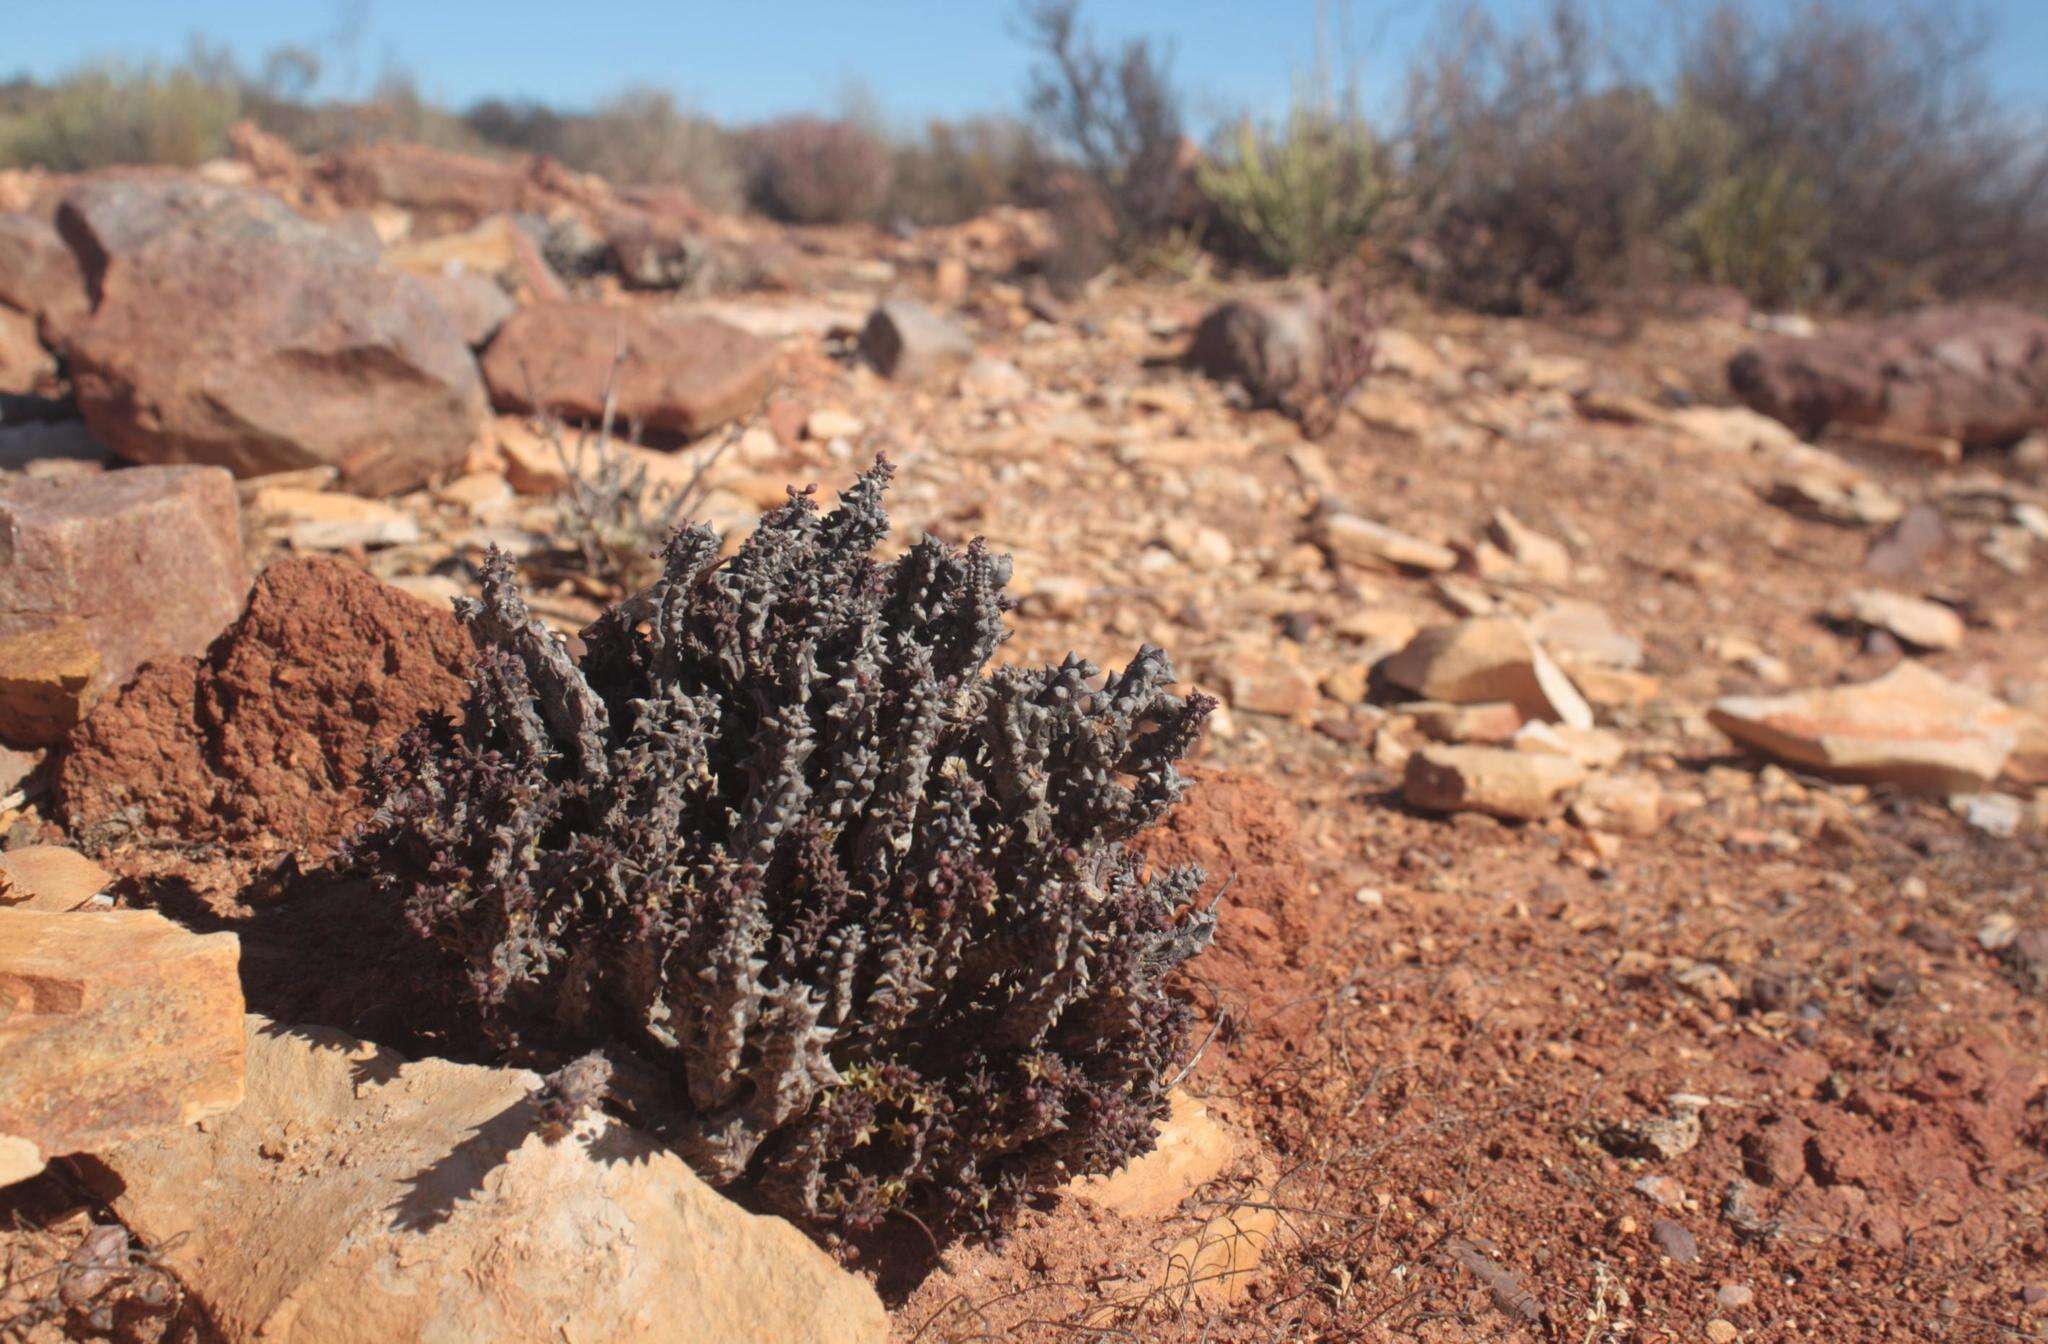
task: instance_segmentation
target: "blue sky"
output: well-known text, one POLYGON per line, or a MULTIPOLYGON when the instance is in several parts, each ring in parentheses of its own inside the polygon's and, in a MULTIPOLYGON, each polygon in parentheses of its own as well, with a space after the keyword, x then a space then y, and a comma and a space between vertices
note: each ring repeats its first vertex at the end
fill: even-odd
MULTIPOLYGON (((842 106, 849 83, 858 79, 893 120, 1018 109, 1028 57, 1014 36, 1015 5, 998 0, 761 0, 746 4, 699 0, 298 0, 13 0, 0 6, 0 79, 19 72, 46 78, 98 58, 175 60, 195 31, 251 57, 285 41, 325 47, 332 54, 326 92, 361 92, 392 62, 411 70, 428 96, 458 105, 495 93, 582 107, 628 84, 671 88, 688 106, 739 121, 842 106), (352 43, 332 41, 345 27, 356 30, 352 43)), ((1283 105, 1293 78, 1314 60, 1319 19, 1360 57, 1371 95, 1387 96, 1403 59, 1456 4, 1448 0, 1083 0, 1087 20, 1105 37, 1151 34, 1170 41, 1180 82, 1194 94, 1198 125, 1243 111, 1269 112, 1283 105)), ((1989 69, 1999 92, 2037 113, 2048 107, 2048 0, 1990 0, 1982 6, 2003 32, 1989 69)), ((1593 0, 1624 20, 1649 19, 1695 0, 1593 0)), ((1510 15, 1536 0, 1490 0, 1491 7, 1510 15)))

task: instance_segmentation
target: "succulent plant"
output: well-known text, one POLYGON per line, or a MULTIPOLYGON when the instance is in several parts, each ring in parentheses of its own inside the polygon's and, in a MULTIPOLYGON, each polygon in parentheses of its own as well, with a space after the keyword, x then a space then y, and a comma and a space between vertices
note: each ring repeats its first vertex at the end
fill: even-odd
POLYGON ((881 461, 827 515, 795 491, 726 562, 710 529, 683 527, 663 550, 661 577, 586 628, 579 660, 530 618, 502 559, 485 568, 482 599, 459 606, 480 651, 463 719, 424 721, 376 771, 377 814, 350 843, 345 862, 396 902, 447 973, 441 988, 498 1051, 544 1064, 602 1051, 612 1101, 668 1141, 709 1181, 749 1192, 758 1205, 852 1234, 902 1210, 942 1236, 998 1227, 1029 1192, 1111 1168, 1150 1148, 1172 1075, 1185 1056, 1189 1007, 1168 982, 1211 938, 1213 915, 1195 907, 1199 869, 1149 873, 1124 843, 1171 807, 1186 783, 1176 768, 1214 702, 1171 694, 1168 657, 1149 647, 1110 677, 1073 655, 1056 667, 985 669, 1002 639, 1008 559, 927 538, 886 564, 871 553, 888 532, 881 461))

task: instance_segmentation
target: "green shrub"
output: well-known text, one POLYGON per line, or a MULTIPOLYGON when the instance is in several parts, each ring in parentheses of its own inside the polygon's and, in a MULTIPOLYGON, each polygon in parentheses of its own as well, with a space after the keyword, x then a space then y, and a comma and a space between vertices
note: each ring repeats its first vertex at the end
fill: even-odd
POLYGON ((0 122, 0 162, 12 165, 37 165, 56 171, 80 171, 120 164, 162 163, 189 166, 226 153, 226 131, 243 113, 240 89, 230 83, 216 82, 189 68, 162 69, 108 64, 77 72, 25 102, 23 110, 0 122))
POLYGON ((1355 252, 1371 233, 1389 192, 1379 144, 1360 120, 1298 106, 1279 135, 1258 129, 1248 119, 1238 124, 1227 151, 1199 168, 1199 183, 1224 225, 1268 266, 1276 271, 1327 270, 1355 252))
POLYGON ((1818 282, 1818 255, 1825 242, 1825 223, 1810 186, 1785 163, 1750 165, 1713 183, 1676 222, 1676 243, 1694 278, 1713 284, 1733 287, 1759 302, 1783 307, 1810 298, 1818 282))

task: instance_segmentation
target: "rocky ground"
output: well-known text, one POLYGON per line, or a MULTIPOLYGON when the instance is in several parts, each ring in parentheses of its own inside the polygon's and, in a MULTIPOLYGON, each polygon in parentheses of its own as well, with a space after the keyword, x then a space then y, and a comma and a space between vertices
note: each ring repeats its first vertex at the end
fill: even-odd
MULTIPOLYGON (((1224 704, 1199 752, 1199 785, 1151 853, 1207 865, 1223 931, 1193 979, 1204 1045, 1158 1154, 1124 1177, 1046 1199, 1005 1244, 867 1257, 896 1340, 2016 1339, 2048 1336, 2048 455, 2048 337, 2019 354, 1958 351, 1953 325, 1890 353, 1868 404, 1816 419, 1796 377, 1728 381, 1764 319, 1655 313, 1539 322, 1478 318, 1386 294, 1372 377, 1321 438, 1182 361, 1202 315, 1240 289, 1211 281, 1120 281, 1058 299, 1024 273, 1043 221, 1012 214, 907 237, 707 219, 590 184, 432 172, 433 196, 391 158, 308 166, 252 141, 167 205, 161 182, 0 181, 0 310, 28 328, 0 444, 10 551, 0 648, 9 903, 26 912, 114 904, 238 938, 251 1009, 392 1042, 403 1005, 347 1005, 280 891, 361 812, 352 774, 414 714, 457 702, 467 639, 444 613, 492 544, 521 558, 542 616, 572 634, 618 592, 575 555, 569 469, 533 410, 634 422, 650 449, 619 451, 724 529, 743 529, 793 483, 838 490, 879 451, 898 463, 894 539, 984 537, 1015 560, 1012 660, 1123 662, 1149 642, 1224 704), (236 318, 161 329, 169 291, 236 318), (1954 409, 2013 358, 1992 416, 1954 409), (247 294, 246 256, 270 268, 267 294, 247 294), (570 265, 575 222, 603 264, 570 265)), ((201 1140, 118 1145, 201 1112, 177 1108, 41 1150, 98 1154, 8 1187, 7 1308, 83 1334, 250 1338, 291 1301, 305 1339, 425 1327, 334 1305, 354 1261, 322 1258, 349 1221, 276 1203, 237 1206, 234 1218, 309 1219, 299 1288, 253 1290, 196 1245, 236 1240, 229 1214, 181 1214, 201 1140)), ((249 1100, 198 1131, 311 1174, 386 1169, 336 1136, 363 1124, 342 1085, 314 1116, 268 1130, 249 1100)), ((654 1164, 572 1172, 524 1147, 477 1238, 546 1191, 691 1177, 654 1164)), ((420 1262, 483 1287, 495 1320, 572 1311, 539 1288, 506 1289, 442 1236, 420 1262)), ((511 1102, 494 1073, 417 1125, 473 1145, 511 1102)), ((829 1277, 756 1219, 716 1245, 829 1277)), ((170 996, 199 972, 98 977, 170 996)), ((294 1090, 251 1073, 248 1097, 286 1107, 294 1090)), ((329 1087, 287 1044, 258 1054, 329 1087)), ((835 1338, 879 1336, 855 1302, 835 1338)), ((123 931, 131 957, 180 930, 123 931)))

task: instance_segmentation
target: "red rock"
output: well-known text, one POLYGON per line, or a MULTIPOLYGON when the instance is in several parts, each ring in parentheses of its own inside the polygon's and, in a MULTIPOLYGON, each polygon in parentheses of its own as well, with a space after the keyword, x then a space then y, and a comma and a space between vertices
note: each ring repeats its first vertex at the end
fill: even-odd
POLYGON ((403 243, 384 251, 383 264, 423 278, 458 271, 492 279, 503 288, 531 302, 566 301, 567 291, 533 239, 510 215, 496 215, 463 232, 403 243))
POLYGON ((1953 438, 1968 444, 2002 444, 2048 424, 2048 319, 2012 305, 1988 303, 1930 308, 1901 317, 1842 327, 1811 339, 1779 338, 1741 351, 1728 366, 1730 385, 1749 405, 1810 437, 1830 425, 1879 427, 1913 436, 1953 438))
POLYGON ((76 260, 53 226, 43 219, 28 215, 0 214, 0 305, 18 310, 34 318, 42 338, 55 344, 62 333, 88 310, 84 280, 76 260))
POLYGON ((59 211, 58 226, 80 259, 96 305, 66 346, 82 411, 95 434, 122 455, 141 463, 206 462, 249 476, 324 464, 336 467, 349 488, 374 494, 413 488, 458 466, 483 422, 484 397, 473 359, 452 322, 412 278, 379 269, 373 249, 302 219, 265 194, 194 183, 108 182, 75 188, 59 211))
POLYGON ((777 349, 772 343, 712 318, 580 302, 536 305, 521 309, 505 324, 485 354, 482 368, 497 408, 520 413, 549 412, 571 420, 594 421, 602 416, 607 386, 614 388, 618 421, 678 435, 695 436, 759 407, 774 378, 777 349))
POLYGON ((101 664, 86 693, 95 696, 123 683, 145 660, 199 652, 236 615, 248 587, 233 480, 217 467, 138 467, 63 480, 13 479, 0 484, 0 636, 21 634, 76 619, 99 654, 101 664))
POLYGON ((471 644, 456 620, 342 561, 297 558, 271 565, 255 588, 246 612, 200 659, 155 662, 118 695, 97 706, 74 733, 54 779, 57 811, 74 833, 120 818, 137 830, 159 829, 182 836, 262 837, 266 844, 329 844, 360 816, 359 778, 368 761, 428 712, 456 712, 465 691, 471 644))
POLYGON ((516 211, 527 205, 530 194, 523 165, 410 143, 388 141, 343 149, 330 157, 319 169, 340 205, 359 207, 387 204, 410 210, 436 231, 449 227, 464 228, 490 215, 516 211))
POLYGON ((150 910, 67 913, 0 908, 0 1053, 0 1185, 33 1173, 51 1156, 94 1151, 164 1127, 179 1126, 231 1109, 243 1098, 242 1000, 238 939, 231 933, 195 935, 150 910))

